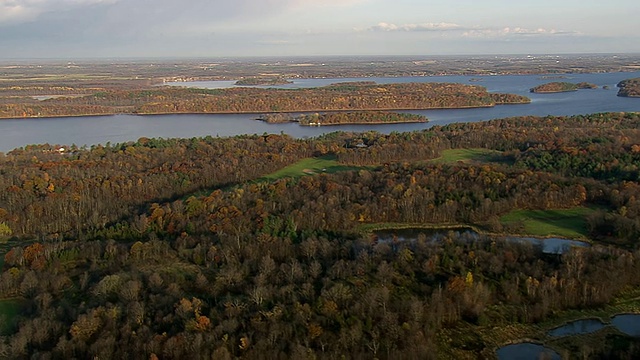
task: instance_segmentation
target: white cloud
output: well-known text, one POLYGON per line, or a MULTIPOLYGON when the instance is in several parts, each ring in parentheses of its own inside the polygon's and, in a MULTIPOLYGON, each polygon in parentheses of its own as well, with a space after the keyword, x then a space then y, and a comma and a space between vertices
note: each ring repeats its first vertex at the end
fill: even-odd
POLYGON ((388 32, 397 31, 443 31, 460 30, 461 26, 457 24, 453 23, 447 23, 443 22, 437 23, 406 24, 400 25, 390 23, 382 22, 378 24, 369 28, 368 30, 373 31, 384 31, 388 32))
POLYGON ((538 36, 575 35, 581 35, 581 33, 574 31, 568 31, 542 28, 530 29, 522 27, 514 27, 494 28, 475 26, 464 26, 454 23, 441 22, 437 23, 404 24, 400 25, 385 22, 381 22, 366 29, 367 31, 382 32, 450 32, 459 33, 462 37, 473 38, 491 38, 525 36, 533 37, 538 36))
POLYGON ((571 36, 581 35, 581 33, 576 31, 568 31, 542 28, 530 29, 519 27, 505 27, 500 29, 482 28, 478 28, 466 30, 462 34, 463 37, 476 38, 497 38, 522 36, 526 37, 547 36, 556 36, 560 35, 571 36))

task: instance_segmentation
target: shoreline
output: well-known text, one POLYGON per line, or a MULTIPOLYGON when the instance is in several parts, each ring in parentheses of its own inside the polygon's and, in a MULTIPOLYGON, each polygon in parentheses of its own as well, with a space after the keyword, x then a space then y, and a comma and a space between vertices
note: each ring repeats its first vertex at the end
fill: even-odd
POLYGON ((515 102, 511 103, 500 103, 489 105, 466 106, 452 107, 437 107, 415 108, 377 108, 355 109, 323 109, 285 110, 272 112, 266 111, 227 111, 205 112, 155 112, 151 113, 125 112, 118 112, 102 114, 86 114, 64 115, 30 116, 8 117, 0 116, 0 120, 21 119, 35 119, 58 118, 68 117, 103 116, 125 115, 142 116, 165 115, 242 115, 246 114, 248 115, 270 113, 287 113, 285 114, 300 113, 327 112, 344 112, 367 111, 411 111, 434 110, 446 110, 469 109, 492 108, 496 106, 507 105, 523 105, 530 104, 530 102, 515 102))
MULTIPOLYGON (((297 123, 301 126, 310 127, 333 126, 348 125, 377 125, 398 124, 421 123, 427 123, 430 121, 426 120, 427 121, 408 121, 386 122, 347 122, 339 123, 317 124, 312 125, 310 124, 301 124, 296 121, 290 121, 290 123, 297 123)), ((265 121, 268 125, 270 123, 265 121)), ((258 121, 264 121, 263 119, 258 121)))
POLYGON ((387 224, 366 224, 356 231, 369 235, 376 231, 387 230, 419 229, 432 230, 445 230, 468 229, 480 235, 506 237, 532 238, 541 240, 550 239, 561 239, 586 242, 593 246, 595 243, 593 239, 583 237, 575 238, 570 238, 554 235, 547 235, 543 236, 539 235, 531 235, 524 233, 499 233, 483 230, 476 225, 470 224, 419 224, 413 224, 409 223, 405 224, 400 223, 398 224, 391 223, 387 224))
POLYGON ((549 94, 558 93, 575 92, 579 90, 577 89, 573 90, 567 90, 549 91, 530 91, 531 93, 540 94, 549 94))

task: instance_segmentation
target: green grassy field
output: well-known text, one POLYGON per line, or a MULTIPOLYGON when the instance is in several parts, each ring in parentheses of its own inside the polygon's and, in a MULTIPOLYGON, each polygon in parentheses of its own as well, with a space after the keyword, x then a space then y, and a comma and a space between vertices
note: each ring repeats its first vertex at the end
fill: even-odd
POLYGON ((339 164, 333 156, 324 156, 322 157, 303 159, 296 163, 259 179, 260 181, 265 180, 271 181, 288 177, 300 177, 306 175, 310 175, 322 173, 335 173, 341 171, 358 170, 364 168, 362 167, 347 166, 339 164))
POLYGON ((502 161, 502 157, 500 152, 494 150, 478 148, 474 148, 472 149, 454 149, 444 150, 441 157, 431 160, 435 163, 454 163, 459 161, 466 162, 476 161, 479 162, 495 162, 502 161))
POLYGON ((577 208, 557 210, 515 210, 501 217, 501 223, 506 224, 521 222, 524 226, 524 231, 527 235, 542 236, 557 236, 569 238, 586 238, 588 235, 585 217, 596 210, 588 208, 578 207, 577 208))
POLYGON ((19 310, 19 303, 14 300, 0 300, 0 335, 5 334, 6 331, 10 330, 13 317, 15 317, 19 310))
MULTIPOLYGON (((345 171, 365 169, 370 167, 361 167, 341 165, 336 161, 334 156, 329 155, 321 157, 303 159, 291 165, 257 179, 250 181, 249 183, 269 182, 283 178, 297 178, 307 175, 311 175, 323 173, 333 173, 345 171)), ((212 189, 206 189, 185 195, 181 198, 184 201, 192 196, 205 196, 211 193, 212 189)), ((239 185, 233 185, 226 187, 220 189, 226 191, 237 187, 239 185)))

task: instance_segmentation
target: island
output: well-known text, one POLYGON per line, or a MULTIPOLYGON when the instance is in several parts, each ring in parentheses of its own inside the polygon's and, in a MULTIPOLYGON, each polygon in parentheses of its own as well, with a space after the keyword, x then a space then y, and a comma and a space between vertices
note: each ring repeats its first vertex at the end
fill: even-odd
POLYGON ((302 126, 344 125, 349 124, 380 124, 403 123, 411 123, 428 122, 427 118, 421 115, 415 114, 379 111, 357 111, 353 112, 339 112, 302 114, 294 117, 292 114, 282 113, 263 114, 257 119, 272 124, 290 122, 296 122, 302 126))
POLYGON ((236 81, 234 85, 241 86, 275 86, 280 85, 293 84, 293 82, 289 80, 280 77, 276 78, 265 78, 257 77, 255 78, 247 78, 236 81))
POLYGON ((77 97, 61 97, 40 101, 32 99, 20 98, 8 103, 0 104, 0 118, 48 117, 123 114, 192 114, 251 113, 343 111, 382 110, 415 110, 492 107, 497 105, 530 103, 530 99, 521 95, 490 93, 482 86, 451 83, 403 83, 379 84, 372 82, 346 82, 315 88, 288 89, 241 87, 218 89, 184 88, 170 86, 127 90, 105 90, 77 97))
POLYGON ((624 80, 616 84, 619 89, 617 96, 624 97, 640 97, 640 78, 634 78, 630 79, 624 80))
POLYGON ((599 87, 597 85, 585 82, 576 83, 562 82, 551 82, 545 84, 539 85, 530 89, 530 92, 535 93, 550 93, 567 92, 576 91, 579 89, 596 89, 599 87))

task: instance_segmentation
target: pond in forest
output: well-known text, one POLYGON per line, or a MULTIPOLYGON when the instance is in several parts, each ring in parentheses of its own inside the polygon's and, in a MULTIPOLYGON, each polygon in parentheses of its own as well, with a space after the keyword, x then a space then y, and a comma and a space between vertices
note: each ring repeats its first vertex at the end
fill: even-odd
POLYGON ((553 337, 557 337, 570 336, 582 334, 587 334, 595 332, 605 327, 606 326, 601 320, 597 319, 584 319, 570 322, 564 325, 551 330, 548 334, 553 337))
POLYGON ((630 336, 636 337, 640 337, 640 314, 621 314, 613 317, 611 322, 613 326, 623 333, 630 336))
POLYGON ((507 239, 511 241, 528 242, 534 245, 541 246, 544 253, 551 254, 561 254, 565 252, 572 247, 588 247, 591 245, 588 243, 583 241, 567 239, 557 238, 546 238, 542 239, 526 237, 507 237, 507 239))
POLYGON ((524 342, 524 343, 513 344, 501 347, 496 353, 498 360, 538 360, 543 359, 556 360, 560 360, 561 356, 556 351, 538 344, 524 342))
MULTIPOLYGON (((440 241, 449 235, 464 239, 477 240, 479 234, 468 227, 444 228, 415 228, 393 229, 383 229, 374 231, 373 233, 378 242, 387 243, 392 243, 400 241, 415 241, 420 238, 430 242, 435 242, 440 241)), ((529 243, 535 246, 541 246, 543 253, 554 254, 562 254, 572 247, 589 247, 590 243, 576 240, 557 238, 550 238, 542 239, 527 237, 505 236, 500 236, 508 241, 529 243)))

